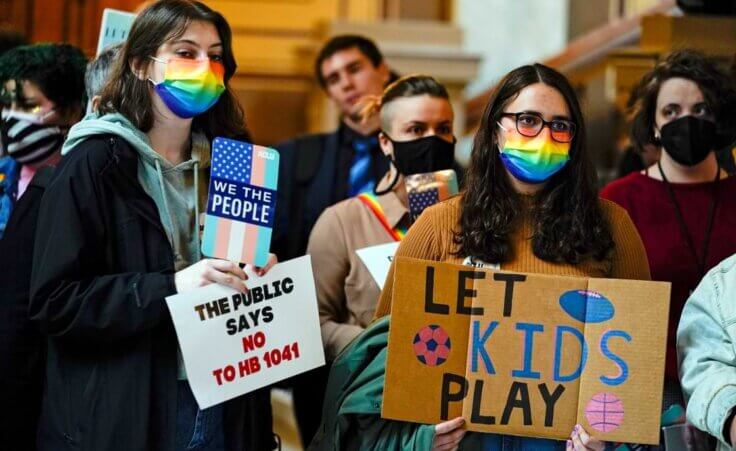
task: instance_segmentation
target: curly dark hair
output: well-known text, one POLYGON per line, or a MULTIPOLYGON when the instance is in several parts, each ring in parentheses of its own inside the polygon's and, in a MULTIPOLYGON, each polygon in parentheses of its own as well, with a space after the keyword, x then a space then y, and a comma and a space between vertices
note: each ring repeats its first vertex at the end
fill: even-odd
POLYGON ((506 107, 524 87, 537 83, 543 83, 556 89, 565 98, 577 130, 571 145, 570 160, 564 168, 554 175, 539 193, 533 211, 534 230, 532 238, 534 254, 542 260, 561 263, 577 264, 588 258, 605 259, 613 249, 614 244, 609 225, 599 205, 596 175, 585 146, 586 140, 585 124, 576 94, 567 79, 560 73, 544 65, 536 64, 519 67, 507 74, 494 91, 484 111, 479 129, 475 136, 470 163, 466 176, 466 187, 461 203, 460 231, 455 233, 456 255, 477 258, 487 262, 500 263, 508 261, 510 254, 509 236, 519 226, 521 197, 512 186, 500 157, 497 136, 497 124, 506 107))
POLYGON ((728 144, 736 138, 736 87, 733 79, 712 60, 700 52, 692 50, 680 50, 670 54, 666 59, 656 65, 654 69, 645 75, 633 92, 635 100, 631 109, 632 119, 632 139, 639 148, 649 144, 660 145, 654 134, 656 114, 656 105, 661 85, 667 80, 673 78, 683 78, 694 81, 702 92, 706 102, 713 112, 716 119, 717 129, 721 144, 728 144))
MULTIPOLYGON (((84 78, 87 60, 83 52, 73 45, 48 43, 16 47, 3 54, 0 58, 0 82, 4 84, 8 80, 16 80, 16 93, 3 93, 7 96, 18 96, 22 88, 21 81, 27 81, 34 83, 48 99, 54 102, 58 110, 63 113, 78 109, 83 113, 86 100, 84 78)), ((2 103, 7 103, 8 99, 4 99, 2 103)))
POLYGON ((230 26, 224 17, 201 2, 192 0, 159 0, 146 8, 135 19, 127 38, 100 93, 100 105, 99 109, 102 114, 117 112, 129 119, 135 127, 145 133, 149 131, 153 124, 153 106, 151 100, 149 81, 139 79, 130 68, 131 63, 137 61, 148 61, 149 57, 154 56, 160 46, 181 36, 191 22, 200 21, 211 23, 217 30, 223 47, 222 60, 225 71, 224 78, 225 90, 212 108, 194 118, 192 128, 203 131, 208 137, 221 136, 242 138, 248 136, 243 110, 229 85, 237 67, 232 48, 232 34, 230 26))

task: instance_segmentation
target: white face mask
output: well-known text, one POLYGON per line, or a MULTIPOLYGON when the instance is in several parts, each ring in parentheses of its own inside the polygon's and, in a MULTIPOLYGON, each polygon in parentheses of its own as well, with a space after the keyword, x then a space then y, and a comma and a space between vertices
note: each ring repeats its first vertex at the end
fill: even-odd
POLYGON ((44 113, 32 113, 20 111, 15 110, 3 109, 1 115, 2 120, 6 120, 14 118, 20 121, 25 121, 29 122, 33 124, 44 124, 49 117, 53 115, 54 111, 53 109, 48 111, 44 113))

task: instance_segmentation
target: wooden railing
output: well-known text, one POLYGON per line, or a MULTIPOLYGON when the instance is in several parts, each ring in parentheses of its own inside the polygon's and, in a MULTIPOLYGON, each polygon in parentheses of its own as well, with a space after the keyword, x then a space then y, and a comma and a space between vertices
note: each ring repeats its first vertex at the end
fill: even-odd
MULTIPOLYGON (((622 46, 636 44, 641 34, 641 28, 640 23, 643 16, 653 14, 664 14, 672 10, 676 5, 675 0, 663 0, 660 4, 641 13, 628 18, 616 20, 598 28, 569 43, 563 51, 541 62, 568 75, 603 60, 609 52, 622 46)), ((495 87, 495 85, 480 94, 466 101, 466 130, 474 130, 480 121, 484 109, 495 87)))

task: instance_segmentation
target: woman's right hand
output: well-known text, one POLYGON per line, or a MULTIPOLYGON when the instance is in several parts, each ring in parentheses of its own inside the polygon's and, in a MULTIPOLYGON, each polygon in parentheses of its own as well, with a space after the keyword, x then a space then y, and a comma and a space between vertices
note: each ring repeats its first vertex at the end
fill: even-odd
POLYGON ((247 288, 244 282, 248 278, 244 271, 237 264, 230 261, 217 259, 204 259, 182 270, 178 271, 175 275, 175 285, 178 293, 185 292, 200 287, 215 283, 226 285, 242 293, 246 292, 247 288))
POLYGON ((435 426, 435 435, 432 444, 432 451, 452 451, 457 450, 460 442, 463 438, 467 431, 461 427, 464 425, 464 420, 461 416, 446 422, 440 423, 435 426))

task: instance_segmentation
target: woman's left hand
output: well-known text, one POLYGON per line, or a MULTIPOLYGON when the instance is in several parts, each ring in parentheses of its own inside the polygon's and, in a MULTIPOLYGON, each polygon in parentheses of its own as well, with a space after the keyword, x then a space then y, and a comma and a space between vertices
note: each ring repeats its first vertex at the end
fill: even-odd
POLYGON ((253 269, 257 276, 261 277, 268 273, 268 272, 274 265, 278 263, 278 257, 274 254, 270 253, 266 265, 260 267, 254 266, 253 269))
POLYGON ((567 450, 584 451, 605 451, 605 443, 591 437, 584 429, 581 425, 576 425, 571 434, 571 438, 567 440, 567 450))

